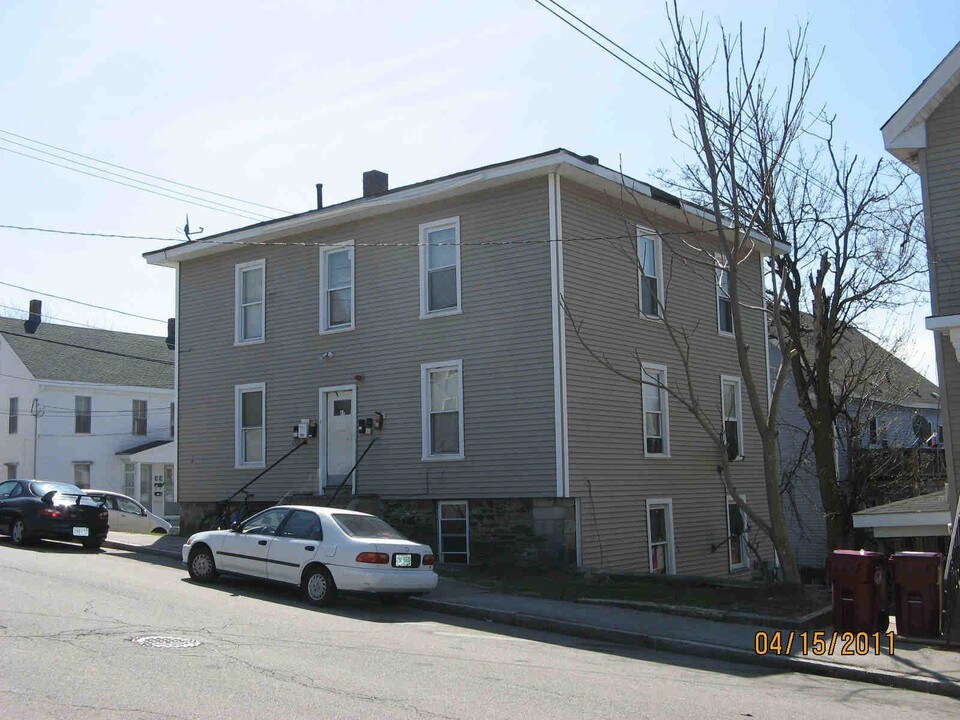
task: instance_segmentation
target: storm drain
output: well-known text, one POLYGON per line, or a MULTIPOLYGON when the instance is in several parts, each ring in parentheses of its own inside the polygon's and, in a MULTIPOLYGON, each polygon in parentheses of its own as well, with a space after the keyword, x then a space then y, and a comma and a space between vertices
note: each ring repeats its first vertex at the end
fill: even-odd
POLYGON ((132 642, 141 646, 162 649, 181 649, 197 647, 202 643, 198 640, 187 638, 171 636, 142 636, 133 638, 132 642))

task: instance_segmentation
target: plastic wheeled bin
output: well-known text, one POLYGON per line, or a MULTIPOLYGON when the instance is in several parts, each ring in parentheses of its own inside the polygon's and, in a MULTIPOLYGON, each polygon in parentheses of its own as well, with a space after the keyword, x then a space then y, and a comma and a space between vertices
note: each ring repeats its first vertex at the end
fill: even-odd
POLYGON ((889 622, 886 605, 886 557, 882 553, 863 550, 834 550, 827 558, 827 575, 832 585, 833 615, 834 628, 840 632, 886 632, 889 622))
POLYGON ((890 557, 891 578, 893 583, 893 589, 897 634, 912 637, 939 637, 942 632, 941 624, 943 593, 943 555, 935 552, 898 552, 890 557))

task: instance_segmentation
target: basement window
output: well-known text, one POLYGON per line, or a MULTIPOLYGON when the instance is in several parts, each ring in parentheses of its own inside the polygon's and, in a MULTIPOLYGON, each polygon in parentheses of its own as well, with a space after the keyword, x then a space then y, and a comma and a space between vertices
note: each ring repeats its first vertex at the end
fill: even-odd
POLYGON ((456 502, 438 502, 439 537, 440 563, 461 564, 465 565, 469 563, 469 508, 466 500, 456 502))

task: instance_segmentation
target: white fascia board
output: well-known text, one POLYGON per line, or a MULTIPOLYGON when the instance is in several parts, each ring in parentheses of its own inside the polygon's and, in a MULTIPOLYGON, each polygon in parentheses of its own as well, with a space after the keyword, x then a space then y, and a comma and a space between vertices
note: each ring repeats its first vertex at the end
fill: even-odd
MULTIPOLYGON (((202 240, 164 250, 144 253, 147 264, 174 268, 180 261, 227 251, 239 244, 265 242, 389 212, 554 172, 578 182, 611 190, 623 187, 650 198, 658 213, 675 216, 688 225, 693 217, 701 219, 705 233, 713 224, 711 213, 681 201, 679 209, 654 197, 651 186, 599 165, 588 163, 564 150, 551 154, 477 171, 469 174, 427 183, 380 197, 361 199, 339 207, 316 211, 265 225, 258 225, 223 234, 219 239, 202 240)), ((760 233, 751 233, 751 238, 769 251, 770 240, 760 233)), ((777 252, 784 252, 790 249, 777 244, 777 252)))
POLYGON ((897 527, 885 527, 873 529, 873 537, 878 538, 931 537, 949 537, 952 529, 948 523, 943 525, 921 525, 897 527))
POLYGON ((925 328, 932 331, 941 330, 951 330, 949 329, 960 327, 960 315, 954 314, 955 315, 932 316, 925 317, 925 328))
POLYGON ((869 514, 861 515, 854 512, 853 519, 855 528, 911 527, 920 525, 927 526, 941 526, 946 527, 951 521, 950 513, 946 511, 938 511, 934 512, 915 512, 901 513, 869 514))
POLYGON ((76 381, 56 381, 39 379, 40 388, 62 389, 77 388, 88 390, 99 390, 105 392, 130 393, 145 393, 168 394, 172 397, 175 392, 173 388, 158 388, 143 386, 124 386, 95 383, 76 381))
POLYGON ((903 104, 887 121, 881 129, 886 150, 926 147, 925 131, 921 134, 909 134, 917 125, 922 125, 948 94, 960 84, 960 43, 958 43, 903 104), (922 138, 922 144, 910 146, 910 142, 919 142, 922 138))

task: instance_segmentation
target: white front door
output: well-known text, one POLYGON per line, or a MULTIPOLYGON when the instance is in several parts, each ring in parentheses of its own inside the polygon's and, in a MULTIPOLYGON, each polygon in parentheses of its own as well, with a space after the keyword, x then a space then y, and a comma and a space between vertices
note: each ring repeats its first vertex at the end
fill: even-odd
MULTIPOLYGON (((321 445, 320 471, 322 488, 336 488, 352 469, 356 460, 356 431, 355 393, 352 389, 331 389, 323 391, 323 441, 321 445)), ((355 477, 351 476, 351 488, 355 477)))

